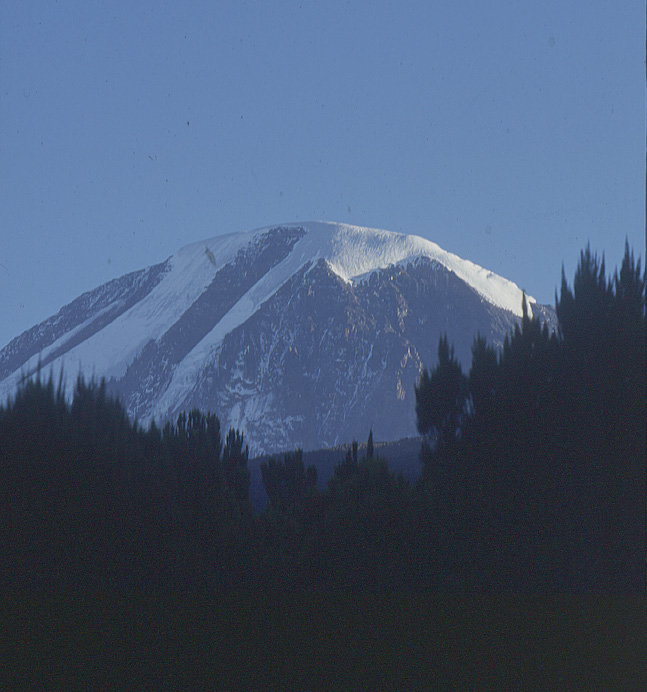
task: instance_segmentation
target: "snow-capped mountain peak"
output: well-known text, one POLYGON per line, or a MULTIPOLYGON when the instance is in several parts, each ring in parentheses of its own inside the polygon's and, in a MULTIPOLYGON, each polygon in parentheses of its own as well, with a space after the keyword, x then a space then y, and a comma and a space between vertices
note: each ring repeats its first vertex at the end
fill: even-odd
MULTIPOLYGON (((345 280, 353 280, 389 266, 407 262, 420 257, 426 257, 441 264, 471 286, 488 301, 521 317, 522 292, 516 284, 458 256, 444 250, 434 243, 421 237, 382 230, 327 222, 309 222, 301 225, 309 232, 295 248, 295 253, 300 250, 300 244, 308 248, 315 257, 324 257, 333 271, 345 280)), ((535 302, 534 298, 527 296, 529 305, 535 302)))
POLYGON ((159 423, 194 405, 217 412, 224 424, 244 430, 254 451, 331 444, 368 432, 359 428, 383 421, 381 440, 414 432, 413 385, 422 364, 431 365, 435 360, 438 335, 445 330, 455 343, 457 355, 469 366, 471 341, 477 330, 499 343, 521 313, 522 292, 515 284, 416 236, 329 222, 309 222, 267 227, 248 232, 221 235, 183 247, 163 263, 117 279, 79 297, 54 316, 16 338, 0 352, 0 399, 12 395, 22 375, 34 371, 38 362, 57 376, 62 368, 69 393, 80 371, 87 377, 105 377, 111 389, 121 397, 129 413, 144 422, 154 419, 159 423))

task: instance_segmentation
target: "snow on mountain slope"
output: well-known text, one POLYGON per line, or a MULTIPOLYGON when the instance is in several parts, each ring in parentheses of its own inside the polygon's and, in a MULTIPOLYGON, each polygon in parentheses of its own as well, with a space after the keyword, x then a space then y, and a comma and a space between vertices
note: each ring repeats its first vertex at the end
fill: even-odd
MULTIPOLYGON (((521 316, 522 293, 515 284, 480 267, 443 250, 435 244, 420 237, 361 227, 325 222, 309 222, 301 225, 308 231, 296 244, 290 254, 251 288, 189 353, 175 371, 169 386, 146 419, 165 417, 172 408, 173 403, 186 397, 200 371, 226 335, 249 318, 292 275, 308 262, 314 265, 318 259, 325 259, 332 270, 345 281, 367 276, 373 271, 420 257, 426 257, 435 260, 455 273, 492 304, 521 316)), ((183 249, 199 249, 204 244, 198 243, 183 249)), ((271 226, 257 230, 259 234, 268 231, 271 226)), ((207 242, 215 245, 217 238, 207 242)), ((535 300, 528 297, 529 304, 535 300)))
MULTIPOLYGON (((388 231, 324 222, 309 222, 306 226, 309 232, 301 242, 305 255, 310 254, 311 259, 322 257, 327 260, 332 270, 346 280, 357 279, 378 269, 405 262, 417 257, 427 257, 438 262, 455 273, 492 304, 507 310, 521 317, 521 291, 515 284, 469 261, 443 250, 436 244, 418 236, 401 234, 388 231)), ((536 302, 528 297, 529 304, 536 302)), ((295 253, 301 249, 297 245, 295 253)))
MULTIPOLYGON (((204 290, 217 270, 232 260, 236 253, 254 233, 239 233, 226 235, 185 246, 167 260, 167 269, 161 281, 148 295, 97 333, 67 351, 64 356, 51 363, 56 374, 63 368, 65 389, 72 392, 78 374, 82 373, 86 378, 117 377, 123 375, 128 365, 148 341, 159 337, 179 318, 204 290), (218 260, 215 267, 207 254, 207 250, 218 260)), ((23 372, 32 372, 37 366, 39 359, 46 363, 45 356, 68 339, 73 332, 68 332, 52 345, 28 359, 8 381, 0 383, 0 399, 15 390, 23 372)), ((97 314, 93 314, 86 322, 96 319, 97 314)))
POLYGON ((0 351, 0 400, 12 395, 23 373, 31 373, 40 360, 56 379, 62 368, 66 390, 71 393, 79 372, 88 379, 105 377, 112 391, 119 395, 130 414, 143 422, 163 421, 185 407, 198 406, 216 411, 223 421, 245 430, 257 452, 301 443, 324 444, 350 433, 350 425, 362 425, 363 417, 382 422, 384 435, 413 434, 412 389, 420 366, 433 364, 439 331, 448 331, 465 366, 469 365, 471 341, 477 328, 497 345, 521 314, 522 292, 515 284, 416 236, 327 222, 306 222, 218 236, 183 247, 162 264, 119 278, 79 297, 54 316, 21 335, 0 351), (390 410, 393 400, 400 413, 386 416, 371 409, 371 400, 390 410))
MULTIPOLYGON (((471 286, 482 296, 491 303, 521 317, 522 292, 516 284, 481 267, 444 250, 434 243, 418 236, 330 222, 309 222, 302 225, 309 231, 294 248, 295 265, 309 260, 314 263, 319 258, 325 259, 333 271, 345 280, 357 279, 378 269, 405 262, 417 257, 425 257, 437 261, 471 286)), ((534 298, 527 296, 529 307, 536 302, 534 298)))

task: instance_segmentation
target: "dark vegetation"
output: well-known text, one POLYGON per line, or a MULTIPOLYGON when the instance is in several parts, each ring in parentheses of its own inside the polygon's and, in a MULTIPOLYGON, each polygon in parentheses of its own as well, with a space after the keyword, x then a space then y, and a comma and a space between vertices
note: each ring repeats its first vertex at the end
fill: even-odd
POLYGON ((180 416, 175 425, 145 430, 129 421, 121 405, 106 394, 105 384, 77 382, 71 403, 51 379, 26 381, 0 413, 0 586, 13 589, 164 590, 230 591, 240 589, 265 589, 412 592, 645 592, 645 278, 628 247, 620 273, 608 281, 602 263, 588 249, 582 253, 572 289, 564 278, 556 305, 560 331, 552 334, 527 312, 498 354, 479 335, 474 340, 472 368, 464 374, 446 338, 440 340, 436 368, 422 373, 416 391, 418 431, 424 436, 417 481, 389 467, 371 438, 361 448, 355 443, 338 461, 324 488, 317 486, 317 468, 298 450, 263 460, 259 470, 269 502, 260 514, 252 511, 248 450, 239 431, 229 430, 223 442, 218 417, 195 410, 180 416))
MULTIPOLYGON (((401 473, 410 484, 415 483, 421 473, 420 453, 422 437, 418 436, 389 442, 374 442, 374 455, 380 457, 386 461, 391 471, 397 475, 401 473)), ((335 468, 345 456, 348 450, 352 449, 352 445, 345 444, 334 447, 302 452, 302 459, 305 466, 312 466, 317 471, 316 482, 318 490, 325 491, 335 472, 335 468)), ((269 499, 263 483, 261 465, 271 459, 273 455, 264 455, 259 457, 250 458, 248 464, 250 472, 250 498, 255 515, 261 512, 268 506, 269 499)), ((366 455, 367 442, 358 442, 358 454, 361 458, 366 455)))

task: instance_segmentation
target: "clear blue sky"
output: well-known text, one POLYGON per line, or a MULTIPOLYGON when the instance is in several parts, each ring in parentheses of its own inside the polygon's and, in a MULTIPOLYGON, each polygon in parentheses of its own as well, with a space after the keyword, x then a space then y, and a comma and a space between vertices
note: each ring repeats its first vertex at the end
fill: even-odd
POLYGON ((87 290, 124 273, 164 260, 186 243, 224 233, 284 222, 319 219, 345 222, 420 235, 517 283, 542 302, 552 303, 563 262, 570 281, 587 240, 614 267, 622 255, 625 236, 644 259, 645 233, 645 1, 551 0, 544 2, 296 2, 156 2, 2 0, 0 14, 0 346, 87 290))

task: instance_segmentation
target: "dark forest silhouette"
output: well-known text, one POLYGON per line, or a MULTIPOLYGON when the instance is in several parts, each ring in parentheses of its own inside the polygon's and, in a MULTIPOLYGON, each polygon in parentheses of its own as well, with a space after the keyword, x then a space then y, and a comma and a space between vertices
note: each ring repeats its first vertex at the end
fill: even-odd
POLYGON ((229 430, 223 441, 217 416, 196 410, 180 415, 176 423, 145 430, 129 420, 121 404, 106 394, 105 385, 78 380, 70 403, 51 379, 25 381, 0 413, 0 587, 18 589, 144 589, 218 591, 265 588, 415 592, 606 592, 639 593, 645 590, 645 277, 628 246, 619 274, 607 280, 604 265, 588 248, 582 252, 572 289, 564 278, 555 304, 560 327, 556 334, 529 315, 524 297, 523 318, 498 353, 477 334, 470 373, 464 374, 445 336, 439 342, 437 367, 421 373, 416 392, 418 429, 425 439, 420 456, 420 477, 414 484, 393 473, 374 449, 372 432, 360 458, 357 442, 339 462, 325 489, 318 489, 316 469, 305 466, 300 449, 263 462, 260 473, 270 502, 258 516, 252 511, 247 449, 241 432, 229 430))

